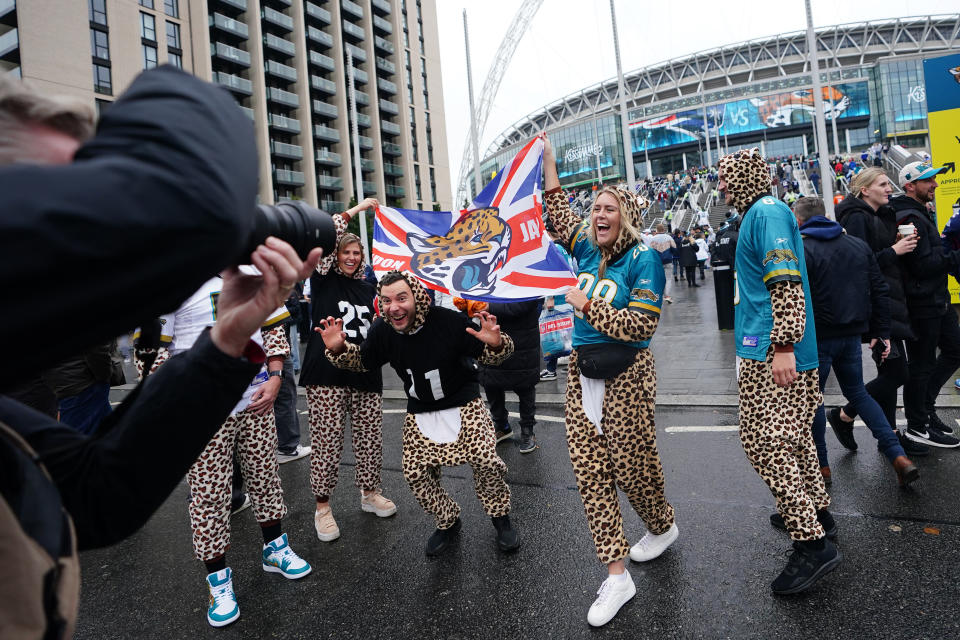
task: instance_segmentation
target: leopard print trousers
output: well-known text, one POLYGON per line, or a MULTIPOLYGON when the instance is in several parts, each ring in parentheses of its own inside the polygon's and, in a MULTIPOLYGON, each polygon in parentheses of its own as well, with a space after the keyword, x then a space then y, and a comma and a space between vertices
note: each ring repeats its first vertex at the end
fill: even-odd
POLYGON ((653 534, 663 534, 674 524, 674 510, 664 497, 664 477, 657 447, 654 417, 656 389, 655 359, 648 349, 640 349, 634 363, 624 372, 615 378, 606 381, 603 405, 602 435, 587 417, 583 409, 581 384, 575 349, 568 365, 565 414, 568 450, 599 561, 606 564, 625 558, 629 554, 630 544, 625 534, 617 487, 625 493, 630 504, 653 534))
POLYGON ((274 415, 271 410, 261 416, 245 410, 227 418, 190 469, 187 476, 191 497, 188 507, 193 535, 194 552, 199 560, 206 562, 224 555, 229 547, 233 464, 233 457, 236 452, 256 520, 263 523, 282 519, 286 512, 276 456, 277 434, 274 415))
POLYGON ((344 429, 348 411, 351 417, 352 445, 356 460, 356 486, 364 491, 379 490, 381 481, 382 455, 382 397, 380 393, 359 391, 350 387, 306 385, 311 444, 310 475, 311 489, 317 498, 326 498, 332 495, 337 483, 343 447, 344 429))
POLYGON ((510 512, 510 490, 505 480, 507 466, 497 454, 494 425, 484 402, 478 397, 460 408, 462 426, 456 441, 448 443, 438 443, 425 437, 417 427, 415 415, 408 412, 403 426, 402 467, 405 479, 424 511, 434 516, 438 530, 452 527, 460 513, 460 507, 440 485, 441 468, 468 464, 472 467, 476 493, 487 515, 494 517, 506 515, 510 512))
POLYGON ((742 445, 748 459, 775 497, 777 509, 782 517, 793 540, 806 541, 822 538, 825 532, 816 517, 816 511, 828 507, 830 502, 820 471, 812 430, 814 414, 821 401, 817 368, 800 372, 798 379, 785 389, 774 384, 772 368, 773 348, 765 362, 742 358, 739 370, 739 428, 742 445))

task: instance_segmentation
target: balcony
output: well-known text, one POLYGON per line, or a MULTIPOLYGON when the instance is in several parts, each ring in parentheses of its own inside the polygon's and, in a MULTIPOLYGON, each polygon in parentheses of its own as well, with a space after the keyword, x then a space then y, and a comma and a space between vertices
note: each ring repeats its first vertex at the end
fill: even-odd
POLYGON ((338 108, 334 105, 319 100, 315 99, 312 101, 313 113, 331 118, 336 118, 338 115, 338 108))
POLYGON ((212 57, 224 61, 231 62, 244 67, 249 67, 251 58, 249 53, 241 49, 218 42, 210 44, 212 57))
POLYGON ((357 121, 358 127, 363 128, 368 128, 372 125, 372 120, 370 116, 362 113, 357 113, 357 121))
POLYGON ((269 87, 267 89, 267 99, 276 103, 290 107, 299 107, 299 99, 297 94, 277 88, 269 87))
POLYGON ((365 62, 367 59, 367 55, 364 49, 348 43, 344 43, 344 49, 349 50, 352 57, 355 63, 360 62, 365 62))
POLYGON ((305 183, 303 172, 284 169, 275 169, 273 173, 275 181, 279 184, 298 186, 303 186, 305 183))
POLYGON ((329 190, 338 191, 342 190, 343 186, 342 178, 320 174, 317 177, 317 184, 318 188, 329 189, 329 190))
POLYGON ((308 1, 305 5, 306 14, 318 20, 326 25, 331 25, 331 15, 329 11, 318 6, 308 1))
POLYGON ((383 15, 389 15, 392 9, 389 0, 372 0, 371 4, 375 12, 379 13, 383 15))
POLYGON ((379 99, 379 106, 380 110, 386 113, 393 115, 397 115, 399 112, 399 108, 397 104, 391 101, 383 99, 379 99))
POLYGON ((241 38, 246 39, 249 34, 249 30, 246 24, 222 15, 223 14, 216 13, 208 17, 208 24, 218 30, 241 38))
POLYGON ((265 64, 265 72, 275 77, 291 82, 296 82, 297 78, 297 72, 296 68, 277 62, 268 59, 265 64))
POLYGON ((394 82, 381 78, 377 78, 377 86, 382 92, 394 95, 397 93, 397 86, 394 82))
MULTIPOLYGON (((16 9, 16 0, 0 0, 0 18, 3 18, 9 14, 13 13, 16 9)), ((12 26, 17 23, 13 22, 11 25, 10 21, 4 22, 12 26)))
POLYGON ((388 35, 392 33, 392 24, 387 20, 378 16, 373 16, 373 22, 375 29, 378 29, 384 33, 388 34, 388 35))
POLYGON ((217 0, 215 1, 234 9, 236 9, 242 12, 247 10, 247 0, 217 0))
POLYGON ((386 120, 381 120, 381 130, 385 133, 391 135, 400 135, 401 129, 400 125, 386 120))
POLYGON ((316 163, 329 166, 341 166, 341 156, 337 153, 325 150, 316 150, 316 163))
POLYGON ((299 134, 301 131, 301 124, 299 120, 281 115, 270 113, 268 116, 268 123, 271 128, 288 133, 299 134))
POLYGON ((346 20, 342 20, 343 33, 353 38, 357 41, 363 41, 365 37, 364 29, 346 20))
POLYGON ((383 163, 383 170, 385 175, 391 177, 403 177, 403 170, 401 166, 393 163, 383 163))
POLYGON ((19 62, 19 43, 18 28, 13 28, 0 36, 0 60, 8 58, 13 62, 19 62))
POLYGON ((252 120, 256 119, 255 118, 254 110, 251 108, 246 107, 238 105, 239 108, 252 120))
POLYGON ((261 0, 261 4, 272 5, 278 5, 284 8, 290 8, 292 5, 292 0, 261 0))
POLYGON ((335 62, 333 58, 315 51, 309 51, 309 62, 314 65, 326 71, 335 71, 335 62))
POLYGON ((299 160, 303 157, 302 146, 275 141, 270 141, 271 155, 283 158, 299 160))
POLYGON ((315 75, 311 75, 311 86, 322 93, 329 95, 336 95, 336 85, 334 82, 315 75))
POLYGON ((386 192, 387 196, 397 198, 401 198, 405 196, 405 189, 401 186, 388 184, 386 187, 386 192))
POLYGON ((240 77, 222 72, 213 72, 213 81, 223 86, 236 93, 246 96, 250 96, 253 94, 251 81, 240 77))
POLYGON ((287 32, 292 31, 294 23, 293 18, 271 8, 267 7, 263 7, 261 11, 261 18, 267 23, 275 26, 287 32))
POLYGON ((368 94, 362 91, 355 91, 355 97, 357 105, 366 106, 370 105, 370 99, 368 94))
POLYGON ((295 47, 294 43, 273 34, 268 33, 264 35, 263 40, 265 46, 273 50, 289 56, 295 55, 295 47))
POLYGON ((341 6, 344 12, 351 15, 357 19, 362 19, 364 14, 361 6, 350 0, 341 0, 341 6))
POLYGON ((374 195, 377 191, 377 186, 375 182, 369 181, 364 180, 362 183, 363 187, 363 191, 365 195, 374 195))
POLYGON ((393 44, 387 40, 379 36, 375 35, 374 40, 375 46, 385 52, 392 54, 396 51, 393 44))
POLYGON ((346 209, 345 205, 341 202, 333 200, 321 200, 319 204, 321 209, 331 214, 341 213, 346 209))
POLYGON ((340 142, 340 135, 338 130, 324 125, 314 125, 314 137, 317 139, 332 142, 340 142))
POLYGON ((361 166, 361 171, 364 173, 370 173, 375 171, 375 166, 373 161, 365 158, 361 158, 360 162, 361 166))
POLYGON ((358 135, 359 145, 361 149, 365 150, 369 150, 373 148, 373 142, 372 138, 368 137, 369 136, 358 135))
POLYGON ((356 84, 367 84, 369 81, 369 76, 367 72, 355 67, 353 69, 354 80, 356 84))
POLYGON ((395 156, 402 156, 402 151, 400 145, 393 143, 384 142, 382 145, 384 155, 395 156))
POLYGON ((396 74, 396 68, 395 64, 385 58, 380 56, 376 56, 375 61, 376 67, 381 70, 391 74, 396 74))
POLYGON ((307 28, 308 39, 328 49, 333 46, 333 37, 329 34, 314 27, 311 26, 307 28))

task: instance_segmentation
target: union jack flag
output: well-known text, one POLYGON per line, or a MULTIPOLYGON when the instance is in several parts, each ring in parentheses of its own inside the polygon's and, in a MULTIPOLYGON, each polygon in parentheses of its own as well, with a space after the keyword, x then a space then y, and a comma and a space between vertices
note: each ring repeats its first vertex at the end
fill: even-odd
POLYGON ((527 300, 563 293, 577 282, 566 260, 545 231, 543 223, 540 181, 543 141, 536 137, 525 145, 479 194, 470 208, 459 212, 444 212, 409 210, 381 206, 376 210, 372 256, 373 270, 379 274, 394 269, 410 271, 428 288, 461 297, 492 302, 527 300))

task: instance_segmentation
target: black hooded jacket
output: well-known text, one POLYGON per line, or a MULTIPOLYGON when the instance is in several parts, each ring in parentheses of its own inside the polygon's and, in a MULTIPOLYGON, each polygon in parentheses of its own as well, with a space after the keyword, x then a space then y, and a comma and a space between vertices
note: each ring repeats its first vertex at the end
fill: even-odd
POLYGON ((485 387, 509 389, 517 389, 534 386, 539 382, 540 362, 539 303, 535 300, 509 303, 490 303, 488 311, 496 317, 502 331, 513 337, 515 351, 508 359, 498 366, 480 366, 479 381, 485 387))
POLYGON ((913 338, 900 262, 891 246, 896 242, 897 228, 896 214, 892 208, 885 206, 875 211, 863 200, 849 194, 836 208, 836 217, 849 235, 863 240, 872 250, 889 289, 890 329, 891 338, 908 339, 913 338))

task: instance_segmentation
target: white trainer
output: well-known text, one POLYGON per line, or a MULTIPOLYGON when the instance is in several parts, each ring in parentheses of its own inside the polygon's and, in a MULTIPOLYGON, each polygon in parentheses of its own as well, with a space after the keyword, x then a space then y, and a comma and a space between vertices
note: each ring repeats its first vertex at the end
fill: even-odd
POLYGON ((315 512, 315 527, 319 540, 325 542, 330 542, 340 537, 340 531, 336 522, 333 516, 331 507, 329 506, 319 509, 315 512))
POLYGON ((654 559, 660 556, 678 537, 678 529, 675 522, 667 532, 658 535, 647 532, 641 540, 631 548, 630 555, 631 560, 638 562, 646 562, 654 559))
POLYGON ((614 618, 622 606, 636 595, 636 587, 629 573, 625 572, 621 575, 610 575, 602 584, 598 592, 598 597, 591 606, 588 612, 587 621, 591 626, 599 627, 604 625, 614 618))
POLYGON ((396 505, 389 499, 384 496, 379 491, 366 495, 361 494, 361 511, 374 513, 379 517, 383 518, 391 516, 395 514, 397 510, 396 505))

